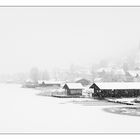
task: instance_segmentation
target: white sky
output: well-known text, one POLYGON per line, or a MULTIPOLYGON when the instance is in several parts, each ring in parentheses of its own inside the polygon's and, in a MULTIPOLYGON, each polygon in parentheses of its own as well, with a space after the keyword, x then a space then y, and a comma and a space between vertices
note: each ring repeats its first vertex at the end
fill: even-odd
POLYGON ((137 48, 139 44, 140 40, 140 8, 136 7, 134 8, 130 7, 120 8, 95 7, 85 8, 74 8, 62 7, 53 8, 49 7, 37 8, 23 8, 15 7, 7 8, 1 7, 0 10, 0 73, 16 72, 23 71, 21 72, 27 71, 33 66, 37 66, 40 68, 46 68, 50 69, 53 67, 63 67, 73 63, 83 65, 88 65, 105 58, 118 58, 124 56, 128 53, 130 53, 133 48, 137 48))

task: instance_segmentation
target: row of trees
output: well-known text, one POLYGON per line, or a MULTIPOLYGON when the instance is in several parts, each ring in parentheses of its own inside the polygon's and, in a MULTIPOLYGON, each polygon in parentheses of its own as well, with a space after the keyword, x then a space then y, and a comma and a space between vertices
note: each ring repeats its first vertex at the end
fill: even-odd
POLYGON ((49 80, 50 78, 49 74, 47 70, 41 71, 36 67, 33 67, 30 71, 30 72, 29 76, 32 81, 37 82, 39 80, 49 80))
POLYGON ((55 79, 56 80, 65 80, 73 82, 77 78, 82 77, 80 78, 85 78, 91 81, 94 81, 95 78, 99 78, 98 77, 103 79, 103 81, 109 82, 114 81, 112 82, 123 81, 140 81, 140 76, 133 77, 127 72, 130 70, 132 70, 136 68, 137 66, 135 62, 135 58, 133 57, 134 55, 133 56, 129 56, 127 59, 120 62, 121 61, 117 61, 113 63, 110 62, 110 60, 105 60, 105 59, 101 61, 97 64, 93 64, 91 67, 87 67, 87 69, 85 66, 75 65, 74 64, 70 65, 68 69, 54 68, 49 74, 47 70, 41 71, 36 67, 32 68, 29 75, 30 79, 34 81, 35 82, 39 80, 49 80, 51 74, 51 78, 55 79), (116 74, 112 72, 108 72, 104 71, 100 73, 97 72, 98 69, 102 68, 106 68, 111 64, 113 64, 117 69, 118 67, 123 70, 125 74, 124 75, 120 74, 116 74))

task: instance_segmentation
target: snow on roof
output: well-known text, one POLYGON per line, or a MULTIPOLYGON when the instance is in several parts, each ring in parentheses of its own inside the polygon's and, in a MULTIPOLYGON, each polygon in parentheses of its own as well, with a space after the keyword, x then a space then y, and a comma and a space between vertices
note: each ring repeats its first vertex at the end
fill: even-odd
POLYGON ((103 72, 103 71, 107 72, 111 72, 112 70, 112 68, 108 67, 105 67, 98 69, 97 72, 103 72))
POLYGON ((94 82, 102 82, 104 80, 101 78, 96 78, 95 77, 94 82))
POLYGON ((78 80, 78 78, 74 81, 78 82, 76 81, 91 81, 85 78, 79 78, 78 80))
POLYGON ((140 82, 103 82, 101 83, 94 83, 101 89, 140 89, 140 82))
POLYGON ((83 79, 82 77, 78 77, 77 79, 76 77, 74 81, 77 81, 83 79))
POLYGON ((117 69, 117 70, 113 72, 116 74, 125 75, 125 73, 123 69, 117 69))
POLYGON ((66 85, 67 85, 69 89, 83 89, 83 87, 81 83, 66 83, 66 85))
POLYGON ((27 79, 26 82, 33 82, 33 80, 29 79, 27 79))
POLYGON ((107 68, 101 68, 96 71, 99 72, 104 72, 102 71, 107 72, 109 73, 112 72, 115 74, 125 75, 125 73, 123 69, 119 68, 105 67, 107 68))
POLYGON ((42 84, 44 82, 45 84, 45 80, 38 80, 38 84, 42 84))
POLYGON ((129 70, 128 72, 131 76, 136 77, 138 75, 140 75, 140 71, 134 70, 129 70))

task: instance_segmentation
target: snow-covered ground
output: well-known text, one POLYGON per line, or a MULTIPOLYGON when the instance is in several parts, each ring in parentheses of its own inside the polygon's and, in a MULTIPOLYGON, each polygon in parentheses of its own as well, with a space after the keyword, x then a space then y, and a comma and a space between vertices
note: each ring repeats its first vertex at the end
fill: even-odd
POLYGON ((117 99, 113 98, 106 98, 106 100, 117 103, 122 103, 132 105, 139 105, 139 103, 136 103, 134 102, 136 98, 137 99, 136 97, 134 98, 115 98, 117 99))
POLYGON ((2 133, 6 132, 7 133, 12 132, 21 133, 35 133, 33 132, 42 133, 135 133, 140 133, 140 117, 124 115, 115 114, 104 111, 104 109, 109 108, 116 107, 123 107, 128 105, 115 104, 104 101, 100 101, 91 99, 85 99, 83 98, 79 99, 57 98, 37 95, 41 91, 32 89, 21 88, 20 85, 7 84, 1 84, 0 87, 0 132, 2 133))

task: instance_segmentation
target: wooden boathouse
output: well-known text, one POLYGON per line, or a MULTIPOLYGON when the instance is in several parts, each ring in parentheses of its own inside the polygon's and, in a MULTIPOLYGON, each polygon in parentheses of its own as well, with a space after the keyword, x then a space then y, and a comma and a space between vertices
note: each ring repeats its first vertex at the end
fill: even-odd
POLYGON ((57 81, 51 81, 43 80, 39 80, 38 83, 39 88, 40 87, 44 87, 52 89, 56 89, 61 87, 61 82, 57 81))
POLYGON ((94 93, 91 95, 94 97, 104 98, 105 97, 113 97, 117 98, 126 97, 135 97, 140 96, 140 82, 103 82, 99 83, 94 83, 89 87, 93 89, 94 89, 94 93))
POLYGON ((63 90, 64 88, 67 95, 77 96, 81 96, 82 94, 83 87, 81 83, 67 83, 63 86, 63 90))

